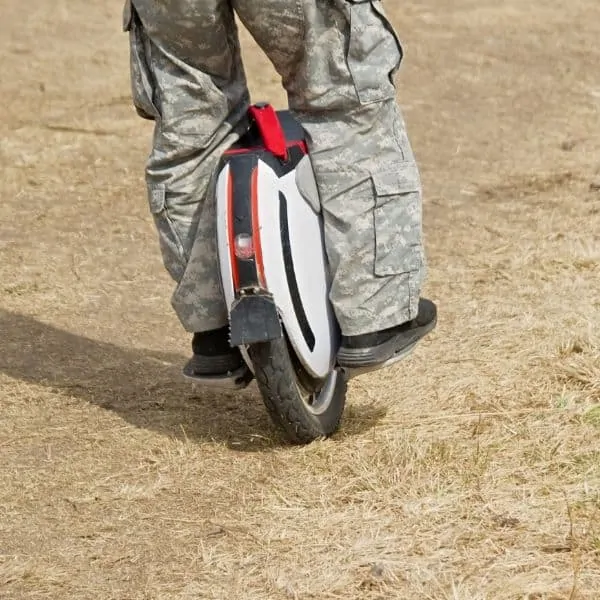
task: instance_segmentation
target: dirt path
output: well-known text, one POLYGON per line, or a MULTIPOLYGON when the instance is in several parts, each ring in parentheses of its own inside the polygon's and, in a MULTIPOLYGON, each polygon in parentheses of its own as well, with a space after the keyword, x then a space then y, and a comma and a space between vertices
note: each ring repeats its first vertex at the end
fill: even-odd
MULTIPOLYGON (((407 47, 399 91, 427 190, 426 225, 430 271, 426 292, 440 304, 439 329, 410 360, 386 372, 353 381, 344 428, 333 440, 298 449, 282 445, 253 389, 239 398, 190 391, 178 374, 190 346, 169 307, 171 284, 163 270, 144 195, 142 169, 150 138, 150 125, 137 118, 130 105, 126 40, 120 29, 120 5, 96 0, 51 2, 4 0, 0 25, 0 182, 0 597, 4 599, 324 599, 595 600, 600 591, 600 302, 598 298, 600 267, 600 49, 600 6, 596 0, 475 1, 386 3, 407 47)), ((265 58, 248 42, 247 58, 255 99, 284 100, 265 58)))

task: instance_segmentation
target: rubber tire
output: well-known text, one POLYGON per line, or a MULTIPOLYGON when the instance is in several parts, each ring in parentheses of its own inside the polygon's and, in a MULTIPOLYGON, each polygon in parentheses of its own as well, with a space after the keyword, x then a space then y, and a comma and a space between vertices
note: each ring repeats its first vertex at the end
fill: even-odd
POLYGON ((267 411, 274 423, 282 429, 287 440, 293 444, 308 444, 316 440, 329 437, 338 430, 345 407, 347 384, 346 378, 340 373, 328 408, 322 415, 311 414, 297 388, 298 378, 291 359, 285 337, 264 343, 254 344, 248 347, 248 353, 254 367, 255 377, 267 411))

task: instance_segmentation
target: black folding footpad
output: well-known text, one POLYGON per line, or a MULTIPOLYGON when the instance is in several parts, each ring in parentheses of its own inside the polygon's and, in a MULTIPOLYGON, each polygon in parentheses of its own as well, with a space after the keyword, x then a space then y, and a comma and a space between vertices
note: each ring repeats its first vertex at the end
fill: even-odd
POLYGON ((233 303, 230 312, 230 341, 232 346, 238 346, 264 342, 280 338, 284 335, 276 305, 272 296, 266 293, 253 293, 240 295, 233 303))
POLYGON ((183 375, 187 380, 204 387, 235 391, 245 389, 252 381, 254 377, 253 373, 246 364, 235 371, 220 375, 198 375, 193 371, 191 361, 184 366, 183 375))

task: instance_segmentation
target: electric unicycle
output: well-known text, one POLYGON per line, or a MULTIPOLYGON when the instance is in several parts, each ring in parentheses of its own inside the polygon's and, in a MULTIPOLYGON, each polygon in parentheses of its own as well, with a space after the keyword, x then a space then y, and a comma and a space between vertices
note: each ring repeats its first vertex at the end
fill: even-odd
POLYGON ((223 291, 229 314, 231 347, 239 347, 246 364, 239 372, 216 378, 186 376, 198 383, 243 389, 255 378, 269 415, 292 443, 306 443, 329 436, 337 430, 344 410, 348 379, 365 371, 346 371, 335 364, 341 336, 329 297, 330 281, 319 198, 303 130, 288 111, 276 111, 267 103, 250 107, 250 128, 223 156, 217 172, 216 196, 218 257, 223 291))

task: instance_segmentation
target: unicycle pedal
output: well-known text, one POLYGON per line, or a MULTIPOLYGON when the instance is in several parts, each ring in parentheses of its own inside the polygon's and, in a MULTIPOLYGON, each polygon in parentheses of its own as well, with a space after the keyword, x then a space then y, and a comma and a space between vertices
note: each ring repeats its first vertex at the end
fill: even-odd
POLYGON ((245 389, 252 381, 254 377, 253 373, 246 364, 236 370, 222 375, 214 376, 198 375, 193 372, 191 364, 188 363, 183 369, 183 374, 184 378, 191 382, 205 387, 226 390, 236 391, 245 389))
POLYGON ((371 365, 362 367, 349 367, 345 366, 341 368, 347 380, 349 380, 359 376, 389 367, 401 361, 411 355, 419 343, 417 341, 411 345, 403 349, 387 360, 381 363, 371 365))

